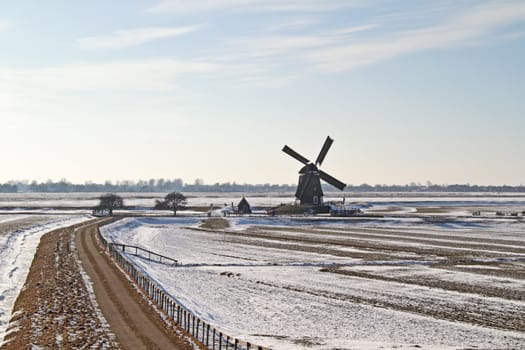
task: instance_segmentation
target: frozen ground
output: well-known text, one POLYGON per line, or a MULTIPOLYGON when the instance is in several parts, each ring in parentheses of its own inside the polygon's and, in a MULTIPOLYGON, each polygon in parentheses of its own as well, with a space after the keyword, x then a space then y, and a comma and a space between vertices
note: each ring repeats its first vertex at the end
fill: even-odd
MULTIPOLYGON (((413 348, 417 345, 426 349, 459 348, 524 348, 525 249, 523 241, 525 229, 521 212, 525 207, 525 195, 470 195, 444 194, 427 196, 399 194, 364 194, 352 199, 368 213, 386 215, 391 218, 339 220, 331 218, 228 218, 231 227, 225 232, 208 232, 189 229, 199 225, 199 218, 130 218, 107 228, 105 234, 117 241, 139 245, 180 260, 185 265, 176 268, 159 265, 135 258, 137 264, 160 283, 172 295, 196 314, 234 336, 279 349, 413 348), (520 217, 486 220, 499 210, 520 213, 520 217), (471 216, 472 211, 480 211, 485 218, 461 219, 457 216, 471 216)), ((6 214, 0 215, 0 340, 3 336, 13 303, 23 283, 40 237, 50 230, 85 220, 88 210, 77 208, 97 205, 98 193, 86 194, 0 194, 0 206, 6 214)), ((220 205, 239 201, 241 193, 221 194, 191 194, 189 205, 220 205)), ((293 194, 255 194, 247 198, 254 207, 293 202, 293 194)), ((138 207, 141 213, 164 194, 135 194, 123 194, 127 205, 138 207)), ((340 194, 325 199, 341 200, 340 194)))
MULTIPOLYGON (((373 205, 372 210, 403 213, 410 212, 416 212, 418 207, 441 208, 442 213, 458 207, 460 211, 466 207, 481 210, 502 210, 525 206, 525 193, 385 193, 352 193, 330 192, 325 194, 324 201, 341 201, 344 194, 347 202, 366 206, 373 205)), ((0 207, 7 210, 32 208, 41 210, 45 208, 88 208, 96 206, 99 202, 98 197, 103 193, 0 193, 0 207)), ((220 193, 208 192, 206 193, 184 193, 188 198, 188 206, 219 206, 237 204, 244 194, 252 206, 274 206, 284 203, 294 203, 294 193, 220 193)), ((123 198, 126 206, 145 209, 154 207, 155 200, 162 199, 165 193, 118 193, 123 198)))
POLYGON ((130 256, 136 264, 159 283, 170 294, 195 314, 232 336, 277 349, 367 349, 390 348, 457 349, 471 348, 494 349, 525 348, 525 224, 520 220, 507 221, 480 219, 429 218, 361 220, 332 220, 300 218, 228 218, 231 227, 224 231, 210 231, 194 230, 199 224, 198 218, 129 218, 103 228, 103 234, 111 241, 140 246, 174 258, 182 262, 182 267, 167 266, 130 256))
POLYGON ((43 215, 14 215, 0 215, 0 344, 4 337, 7 325, 11 317, 11 312, 15 301, 25 281, 37 247, 42 235, 52 230, 81 222, 89 218, 84 215, 51 216, 43 215))

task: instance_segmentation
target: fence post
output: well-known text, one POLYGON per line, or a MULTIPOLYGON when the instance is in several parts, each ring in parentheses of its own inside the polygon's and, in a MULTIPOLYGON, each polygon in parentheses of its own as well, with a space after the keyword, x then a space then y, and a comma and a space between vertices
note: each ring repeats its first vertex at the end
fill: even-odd
POLYGON ((219 332, 219 350, 222 350, 222 332, 219 332))
POLYGON ((196 333, 195 332, 195 316, 192 316, 193 321, 192 319, 193 324, 192 327, 192 334, 194 337, 196 333))
POLYGON ((213 339, 212 337, 213 341, 212 339, 213 343, 213 350, 215 350, 215 344, 216 330, 217 329, 213 328, 213 339))
POLYGON ((247 343, 247 350, 250 350, 250 345, 251 345, 248 341, 247 343))
POLYGON ((198 338, 199 332, 200 320, 198 317, 197 321, 197 325, 196 328, 195 337, 198 341, 199 340, 198 338))
POLYGON ((235 350, 237 350, 238 346, 238 340, 239 339, 235 338, 234 347, 235 350))
POLYGON ((208 323, 207 327, 206 340, 206 345, 208 348, 209 344, 209 336, 210 326, 208 323))

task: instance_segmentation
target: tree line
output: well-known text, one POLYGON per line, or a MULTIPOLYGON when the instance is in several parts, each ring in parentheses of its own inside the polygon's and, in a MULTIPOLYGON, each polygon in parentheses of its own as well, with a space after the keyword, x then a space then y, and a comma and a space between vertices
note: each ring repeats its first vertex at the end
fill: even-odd
MULTIPOLYGON (((112 216, 115 209, 124 209, 124 201, 122 197, 113 193, 108 193, 99 197, 99 203, 97 207, 93 208, 93 214, 98 215, 107 215, 112 216)), ((159 210, 168 210, 173 211, 173 215, 175 216, 178 210, 181 210, 185 208, 187 203, 187 199, 182 193, 178 192, 171 192, 165 196, 163 200, 156 200, 155 205, 152 209, 159 210)))
POLYGON ((10 181, 4 185, 0 185, 0 192, 11 192, 9 193, 24 192, 55 193, 82 192, 183 192, 286 192, 295 191, 295 185, 281 184, 239 184, 232 182, 205 184, 202 180, 198 179, 191 183, 184 183, 182 179, 178 178, 174 179, 164 179, 155 179, 134 181, 130 180, 118 181, 114 182, 110 181, 106 181, 103 183, 96 183, 88 181, 83 184, 74 184, 64 179, 57 181, 48 180, 44 182, 30 181, 10 181))
MULTIPOLYGON (((206 184, 199 178, 192 183, 184 183, 182 179, 162 179, 155 179, 134 181, 128 180, 114 182, 110 181, 99 183, 88 181, 83 184, 74 184, 64 179, 56 181, 49 180, 45 182, 29 181, 10 181, 4 184, 0 184, 0 193, 35 192, 43 193, 78 192, 196 192, 242 192, 247 193, 292 192, 296 191, 296 184, 238 184, 233 182, 206 184)), ((403 185, 388 185, 382 184, 370 185, 365 183, 358 185, 349 185, 345 188, 345 192, 516 192, 525 192, 525 185, 515 186, 503 185, 446 184, 442 185, 432 184, 429 180, 426 184, 414 183, 403 185)), ((329 192, 338 190, 327 184, 323 184, 323 190, 329 192)))

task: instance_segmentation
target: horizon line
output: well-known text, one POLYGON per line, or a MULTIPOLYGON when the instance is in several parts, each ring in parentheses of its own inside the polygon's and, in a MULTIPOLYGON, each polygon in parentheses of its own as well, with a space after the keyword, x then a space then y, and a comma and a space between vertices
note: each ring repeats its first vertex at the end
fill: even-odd
MULTIPOLYGON (((269 182, 261 183, 256 183, 231 181, 207 183, 201 178, 196 179, 193 183, 184 181, 182 178, 161 178, 139 179, 135 180, 131 179, 113 180, 106 179, 100 182, 89 180, 85 180, 82 182, 74 182, 63 178, 57 181, 50 179, 43 181, 25 179, 23 180, 11 180, 0 182, 0 185, 13 185, 20 184, 29 186, 32 184, 40 185, 51 184, 64 184, 76 186, 97 185, 117 186, 130 185, 137 185, 143 182, 150 186, 158 186, 160 180, 167 182, 179 182, 181 186, 224 186, 228 185, 245 186, 296 186, 296 183, 273 183, 269 182), (150 184, 151 180, 155 183, 150 184)), ((403 184, 395 183, 388 184, 382 183, 373 184, 365 182, 357 184, 347 184, 347 187, 422 187, 430 188, 434 186, 441 187, 461 186, 470 187, 525 187, 525 184, 508 184, 504 183, 496 184, 479 184, 466 182, 464 183, 459 182, 453 183, 435 183, 428 180, 424 183, 412 181, 403 184)), ((328 183, 324 185, 330 186, 328 183)))

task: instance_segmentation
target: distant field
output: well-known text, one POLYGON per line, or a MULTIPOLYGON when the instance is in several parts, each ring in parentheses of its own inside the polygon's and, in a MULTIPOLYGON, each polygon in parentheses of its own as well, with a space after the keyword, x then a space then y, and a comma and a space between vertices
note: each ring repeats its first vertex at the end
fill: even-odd
MULTIPOLYGON (((525 193, 388 193, 354 193, 330 192, 325 194, 325 201, 342 201, 344 195, 346 203, 352 203, 357 206, 363 206, 372 210, 389 210, 389 208, 447 207, 478 207, 482 210, 488 207, 492 210, 496 210, 496 207, 504 208, 525 207, 525 193)), ((98 205, 98 197, 103 193, 0 193, 0 208, 6 209, 27 208, 43 209, 48 208, 89 208, 98 205)), ((294 203, 294 193, 210 193, 184 193, 188 198, 188 206, 203 206, 208 207, 212 204, 216 206, 237 205, 241 198, 245 195, 251 205, 262 207, 276 206, 282 203, 294 203)), ((118 193, 123 197, 125 206, 140 208, 152 208, 157 200, 162 198, 166 193, 118 193)))
POLYGON ((277 349, 327 349, 348 348, 373 349, 385 347, 437 349, 476 348, 520 349, 525 345, 525 223, 520 220, 402 218, 341 221, 282 217, 278 218, 228 218, 230 227, 224 230, 196 231, 200 223, 198 219, 129 218, 103 228, 103 233, 109 240, 140 246, 180 260, 184 266, 174 267, 153 263, 130 255, 138 266, 160 283, 173 297, 197 315, 231 335, 277 349))

